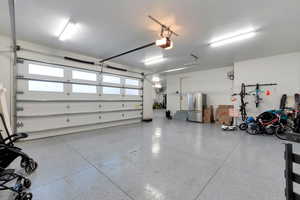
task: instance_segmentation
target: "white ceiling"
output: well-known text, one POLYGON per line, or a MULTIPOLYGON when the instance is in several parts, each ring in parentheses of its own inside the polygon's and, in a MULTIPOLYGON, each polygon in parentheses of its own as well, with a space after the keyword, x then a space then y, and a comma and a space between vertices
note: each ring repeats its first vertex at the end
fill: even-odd
MULTIPOLYGON (((188 55, 192 53, 198 56, 200 64, 194 69, 205 69, 211 67, 219 67, 231 65, 236 61, 244 60, 300 50, 300 22, 299 18, 300 0, 222 0, 121 0, 85 0, 16 0, 16 13, 17 35, 18 39, 34 42, 56 48, 67 50, 101 58, 108 57, 154 41, 158 38, 159 27, 146 17, 150 14, 175 29, 181 35, 177 37, 173 36, 175 46, 172 50, 164 51, 156 47, 151 47, 138 52, 113 60, 122 64, 138 67, 145 67, 141 61, 148 57, 163 53, 168 61, 148 67, 156 71, 192 62, 192 58, 188 55), (236 44, 213 49, 208 46, 208 42, 213 38, 233 31, 245 28, 251 26, 260 30, 258 36, 250 40, 236 44), (59 41, 55 35, 57 28, 62 20, 70 17, 81 25, 80 30, 72 40, 64 42, 59 41)), ((1 0, 0 5, 0 34, 9 34, 9 21, 7 0, 1 0)))

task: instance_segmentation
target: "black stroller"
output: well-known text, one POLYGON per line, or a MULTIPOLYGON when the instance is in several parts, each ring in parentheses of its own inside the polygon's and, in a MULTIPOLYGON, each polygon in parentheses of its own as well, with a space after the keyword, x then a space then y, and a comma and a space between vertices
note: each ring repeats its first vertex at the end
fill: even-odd
POLYGON ((17 148, 15 147, 11 147, 4 145, 0 144, 0 191, 3 190, 9 190, 14 192, 17 193, 15 200, 30 200, 32 199, 32 195, 33 194, 24 192, 24 190, 29 188, 31 185, 31 181, 23 176, 16 173, 14 169, 6 169, 9 165, 12 162, 8 162, 12 160, 13 160, 14 154, 17 154, 19 150, 14 148, 17 148), (16 182, 13 186, 9 186, 15 180, 17 181, 16 182))
MULTIPOLYGON (((26 154, 19 148, 14 146, 14 143, 19 140, 22 139, 26 138, 29 136, 25 133, 21 133, 10 135, 9 136, 9 131, 5 122, 3 115, 0 112, 0 117, 6 132, 7 136, 6 138, 3 138, 2 132, 0 132, 0 144, 2 144, 8 147, 11 147, 10 150, 14 150, 15 151, 10 151, 9 155, 8 155, 5 157, 3 159, 10 164, 11 163, 16 159, 19 157, 21 157, 21 161, 20 166, 25 169, 26 173, 29 174, 33 173, 36 169, 38 165, 37 162, 36 162, 26 154)), ((1 159, 0 162, 0 167, 2 167, 1 162, 2 164, 2 161, 1 159)), ((0 157, 2 159, 2 155, 0 157)))
POLYGON ((0 114, 0 117, 8 137, 4 138, 0 131, 0 190, 9 190, 17 193, 15 200, 32 200, 32 194, 23 191, 31 186, 31 181, 25 177, 16 173, 14 169, 6 169, 13 161, 19 157, 21 158, 20 166, 25 169, 25 173, 29 174, 33 173, 36 169, 38 165, 35 161, 26 154, 19 148, 14 146, 14 142, 20 139, 26 138, 28 135, 24 133, 9 135, 9 132, 4 120, 3 114, 0 114), (15 180, 16 180, 16 184, 13 186, 8 186, 15 180))

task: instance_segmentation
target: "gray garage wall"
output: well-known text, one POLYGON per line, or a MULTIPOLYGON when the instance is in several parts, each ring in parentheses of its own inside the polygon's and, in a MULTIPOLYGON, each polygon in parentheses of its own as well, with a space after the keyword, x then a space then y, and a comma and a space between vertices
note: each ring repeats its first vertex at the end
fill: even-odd
MULTIPOLYGON (((193 72, 167 76, 167 109, 172 111, 173 113, 180 109, 180 99, 179 95, 175 92, 180 90, 180 78, 182 81, 182 90, 184 97, 186 93, 193 92, 202 92, 207 94, 207 105, 213 105, 215 109, 220 104, 231 104, 231 98, 233 82, 227 78, 227 73, 232 70, 233 70, 233 66, 228 66, 230 67, 226 67, 209 70, 205 70, 193 72)), ((182 103, 182 110, 186 109, 185 104, 186 98, 183 98, 182 103)))
POLYGON ((263 101, 258 109, 255 106, 253 96, 248 97, 247 100, 249 104, 247 108, 249 115, 256 115, 266 110, 271 109, 278 108, 280 100, 282 94, 292 95, 295 93, 300 93, 300 52, 295 52, 289 54, 279 55, 234 63, 234 66, 198 71, 190 73, 186 73, 175 75, 171 75, 167 76, 167 91, 168 97, 167 108, 173 112, 175 112, 180 109, 180 104, 179 95, 175 93, 180 89, 180 80, 182 77, 182 84, 183 92, 205 92, 208 96, 208 105, 214 105, 214 108, 221 104, 233 104, 237 110, 240 103, 239 97, 235 103, 231 102, 231 96, 233 92, 240 93, 240 88, 242 83, 248 84, 265 83, 278 83, 278 86, 272 87, 268 87, 273 95, 270 96, 262 95, 263 101), (227 72, 233 70, 234 68, 235 80, 231 81, 227 79, 227 72))
MULTIPOLYGON (((280 99, 282 94, 293 95, 296 93, 300 93, 300 52, 296 52, 294 53, 280 55, 269 57, 261 58, 240 62, 234 64, 235 75, 234 88, 236 92, 239 92, 242 83, 248 84, 265 83, 277 83, 277 86, 268 87, 264 87, 261 89, 268 89, 271 91, 271 95, 267 96, 263 94, 261 96, 263 100, 259 107, 260 108, 256 108, 254 102, 254 96, 247 97, 248 104, 247 109, 249 115, 256 115, 266 110, 271 109, 278 109, 280 104, 280 99)), ((238 106, 238 101, 235 105, 238 106)))

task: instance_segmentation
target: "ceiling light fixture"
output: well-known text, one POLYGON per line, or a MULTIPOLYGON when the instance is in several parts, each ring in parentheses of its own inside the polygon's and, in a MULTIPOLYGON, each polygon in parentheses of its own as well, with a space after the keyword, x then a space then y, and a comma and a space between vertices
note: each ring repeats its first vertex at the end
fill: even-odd
POLYGON ((74 23, 69 20, 64 27, 59 36, 59 40, 64 41, 69 39, 72 38, 77 31, 78 29, 78 24, 74 23))
POLYGON ((210 43, 209 45, 212 47, 218 47, 222 46, 236 42, 238 42, 244 40, 249 39, 255 36, 257 33, 254 28, 250 28, 242 30, 232 33, 231 33, 221 37, 213 39, 210 43))
POLYGON ((162 56, 164 55, 159 55, 161 56, 157 56, 146 59, 143 61, 145 65, 150 65, 155 64, 161 62, 162 62, 166 59, 162 56))
POLYGON ((162 85, 159 83, 157 83, 153 86, 156 88, 162 88, 162 85))
POLYGON ((159 82, 160 80, 161 79, 157 76, 153 76, 152 81, 155 82, 159 82))
POLYGON ((186 69, 185 67, 183 68, 171 69, 163 72, 167 73, 177 71, 183 70, 186 69))

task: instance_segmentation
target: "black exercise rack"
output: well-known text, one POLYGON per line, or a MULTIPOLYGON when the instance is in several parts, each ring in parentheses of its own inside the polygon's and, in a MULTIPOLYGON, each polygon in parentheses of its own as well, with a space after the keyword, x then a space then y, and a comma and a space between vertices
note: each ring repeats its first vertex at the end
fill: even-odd
POLYGON ((293 163, 300 164, 300 155, 293 153, 293 148, 292 144, 285 144, 285 163, 286 167, 285 172, 285 177, 286 185, 285 192, 286 200, 300 200, 300 196, 299 194, 294 192, 294 182, 300 184, 300 175, 295 173, 293 170, 293 163))

